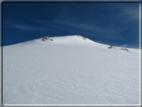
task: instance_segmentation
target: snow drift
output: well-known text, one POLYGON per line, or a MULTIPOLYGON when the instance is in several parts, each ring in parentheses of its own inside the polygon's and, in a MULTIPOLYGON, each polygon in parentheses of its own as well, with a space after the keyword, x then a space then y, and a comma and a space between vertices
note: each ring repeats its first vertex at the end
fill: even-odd
POLYGON ((97 43, 89 39, 85 39, 81 36, 73 35, 75 36, 52 37, 53 41, 47 40, 43 41, 43 38, 37 39, 30 41, 13 45, 3 47, 3 96, 4 104, 138 104, 139 102, 139 54, 138 49, 132 49, 128 48, 129 52, 121 49, 121 47, 117 47, 110 49, 108 48, 109 46, 97 43))

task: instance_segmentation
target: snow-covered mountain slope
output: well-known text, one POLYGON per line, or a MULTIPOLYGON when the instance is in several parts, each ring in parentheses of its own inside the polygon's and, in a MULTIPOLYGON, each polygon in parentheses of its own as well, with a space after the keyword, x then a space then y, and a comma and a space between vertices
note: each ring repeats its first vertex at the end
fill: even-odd
POLYGON ((139 49, 130 49, 129 47, 129 52, 121 49, 121 47, 117 47, 109 49, 109 46, 97 43, 88 39, 83 40, 83 37, 74 35, 75 36, 52 37, 53 41, 47 40, 43 41, 43 38, 37 39, 30 41, 9 46, 3 47, 3 96, 4 104, 138 104, 139 102, 139 49))

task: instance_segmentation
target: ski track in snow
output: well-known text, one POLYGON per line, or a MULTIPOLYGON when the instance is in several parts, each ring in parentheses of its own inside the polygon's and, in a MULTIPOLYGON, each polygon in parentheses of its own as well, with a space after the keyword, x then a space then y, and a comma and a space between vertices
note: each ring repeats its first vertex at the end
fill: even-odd
POLYGON ((53 37, 54 41, 42 41, 41 39, 4 47, 3 50, 3 86, 4 104, 138 104, 139 102, 139 54, 138 49, 128 49, 131 51, 129 52, 120 49, 120 47, 116 47, 116 49, 108 49, 107 45, 96 43, 88 39, 84 41, 81 37, 73 36, 69 36, 65 37, 53 37))

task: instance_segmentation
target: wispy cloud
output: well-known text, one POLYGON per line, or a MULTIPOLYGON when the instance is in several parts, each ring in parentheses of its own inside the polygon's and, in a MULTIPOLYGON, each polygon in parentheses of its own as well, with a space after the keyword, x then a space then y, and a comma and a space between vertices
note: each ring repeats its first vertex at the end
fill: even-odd
POLYGON ((21 30, 49 30, 47 28, 40 26, 33 25, 29 24, 25 24, 12 21, 4 21, 4 24, 6 27, 13 28, 21 30))
POLYGON ((25 30, 42 30, 44 28, 33 26, 20 24, 16 24, 14 25, 13 26, 13 27, 18 29, 25 30))
POLYGON ((138 7, 136 7, 138 8, 134 7, 129 8, 131 7, 125 7, 123 10, 125 14, 121 14, 128 17, 130 18, 128 19, 135 20, 139 20, 139 12, 138 7))
POLYGON ((137 4, 137 6, 127 5, 129 6, 123 5, 118 5, 120 6, 116 5, 116 9, 118 9, 119 13, 118 11, 117 17, 117 21, 120 21, 124 23, 130 23, 131 24, 136 23, 134 22, 139 20, 139 8, 138 5, 140 4, 137 4))
POLYGON ((129 48, 139 48, 139 44, 127 45, 128 44, 124 45, 120 45, 120 47, 129 48))
POLYGON ((70 21, 57 20, 56 23, 62 24, 73 28, 79 30, 81 30, 83 32, 84 31, 91 35, 103 37, 106 37, 106 35, 111 34, 106 38, 111 39, 118 39, 119 35, 118 37, 119 33, 120 32, 116 30, 118 29, 112 28, 100 27, 94 24, 86 23, 78 23, 70 21), (97 34, 101 34, 102 35, 97 35, 97 34))
POLYGON ((119 39, 119 32, 120 32, 119 30, 114 28, 110 26, 111 27, 98 27, 100 26, 93 24, 95 23, 90 24, 92 23, 85 23, 76 21, 78 22, 76 22, 72 20, 63 20, 59 19, 58 21, 58 19, 53 21, 43 20, 36 20, 36 22, 41 24, 42 26, 44 25, 46 27, 50 27, 51 24, 55 25, 53 26, 55 27, 51 29, 56 29, 56 31, 70 32, 72 34, 83 34, 83 36, 87 35, 85 36, 101 37, 106 38, 109 40, 114 40, 119 39))

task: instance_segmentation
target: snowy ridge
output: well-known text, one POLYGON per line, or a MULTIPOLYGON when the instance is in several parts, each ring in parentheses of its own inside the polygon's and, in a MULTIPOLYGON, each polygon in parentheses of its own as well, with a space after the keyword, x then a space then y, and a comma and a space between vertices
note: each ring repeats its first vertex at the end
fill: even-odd
POLYGON ((72 35, 74 36, 52 37, 53 41, 47 40, 43 42, 43 38, 35 39, 35 40, 17 44, 9 46, 3 47, 3 76, 4 80, 3 87, 4 104, 138 104, 139 102, 139 54, 138 49, 130 49, 130 52, 121 49, 121 47, 117 47, 114 49, 108 49, 109 46, 97 43, 89 39, 84 40, 82 36, 72 35))
MULTIPOLYGON (((54 40, 54 44, 58 43, 62 44, 67 43, 72 43, 72 46, 74 44, 91 43, 103 45, 103 44, 98 43, 91 40, 87 38, 86 37, 84 41, 84 37, 83 37, 79 35, 68 35, 70 36, 66 36, 54 37, 49 37, 54 40)), ((43 42, 43 39, 45 38, 38 38, 40 39, 35 39, 33 40, 20 43, 17 44, 23 44, 21 45, 26 44, 30 45, 29 44, 33 45, 31 44, 42 43, 53 43, 51 41, 47 41, 43 42)), ((13 45, 18 45, 16 44, 15 44, 13 45)))

